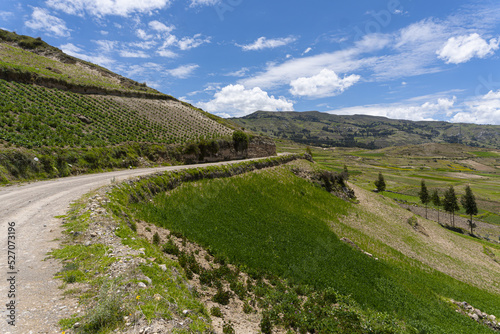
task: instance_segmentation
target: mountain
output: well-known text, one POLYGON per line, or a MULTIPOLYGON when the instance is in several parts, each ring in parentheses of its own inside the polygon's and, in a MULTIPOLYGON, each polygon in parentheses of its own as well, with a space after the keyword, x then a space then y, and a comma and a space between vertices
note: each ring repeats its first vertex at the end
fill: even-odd
POLYGON ((439 121, 421 121, 397 120, 381 117, 362 115, 339 115, 323 113, 317 111, 301 112, 278 112, 258 111, 249 115, 239 118, 231 118, 232 121, 249 130, 276 138, 290 140, 308 145, 329 147, 333 146, 370 148, 371 149, 412 144, 437 143, 461 143, 469 146, 489 148, 500 148, 500 125, 483 125, 459 123, 451 123, 439 121))

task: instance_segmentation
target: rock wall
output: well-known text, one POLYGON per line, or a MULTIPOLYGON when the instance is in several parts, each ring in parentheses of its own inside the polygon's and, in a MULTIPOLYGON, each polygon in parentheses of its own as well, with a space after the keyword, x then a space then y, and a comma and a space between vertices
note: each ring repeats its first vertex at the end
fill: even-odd
POLYGON ((252 137, 249 142, 248 149, 237 151, 233 142, 227 142, 221 143, 217 153, 210 153, 204 156, 193 154, 183 155, 182 160, 187 163, 206 162, 211 162, 235 160, 253 158, 276 156, 277 155, 275 142, 271 139, 266 137, 252 137))

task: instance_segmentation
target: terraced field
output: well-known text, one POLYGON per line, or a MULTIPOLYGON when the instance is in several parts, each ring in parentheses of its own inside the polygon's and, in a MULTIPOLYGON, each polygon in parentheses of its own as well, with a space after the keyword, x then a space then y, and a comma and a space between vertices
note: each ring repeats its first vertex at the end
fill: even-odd
POLYGON ((143 142, 165 144, 179 143, 206 138, 215 138, 232 134, 232 129, 220 123, 197 110, 174 100, 160 100, 140 98, 123 98, 114 96, 94 95, 85 95, 37 86, 0 80, 0 138, 8 143, 28 148, 49 146, 72 147, 115 145, 126 142, 143 142))

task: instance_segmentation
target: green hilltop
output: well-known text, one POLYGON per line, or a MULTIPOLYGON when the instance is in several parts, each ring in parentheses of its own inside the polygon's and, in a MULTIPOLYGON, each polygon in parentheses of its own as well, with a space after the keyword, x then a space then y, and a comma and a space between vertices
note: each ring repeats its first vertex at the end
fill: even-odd
POLYGON ((398 120, 382 117, 362 115, 337 115, 315 111, 303 112, 278 112, 258 111, 249 115, 239 118, 231 118, 232 121, 249 130, 279 139, 287 139, 302 144, 327 147, 356 147, 372 149, 413 144, 438 143, 459 143, 474 147, 489 148, 500 148, 500 125, 482 125, 436 121, 420 121, 398 120))

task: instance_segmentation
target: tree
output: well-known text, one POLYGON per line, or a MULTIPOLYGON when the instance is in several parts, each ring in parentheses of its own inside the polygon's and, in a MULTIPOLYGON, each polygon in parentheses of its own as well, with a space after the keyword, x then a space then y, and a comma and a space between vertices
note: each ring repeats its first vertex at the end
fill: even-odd
POLYGON ((379 179, 374 182, 376 187, 379 193, 385 191, 386 187, 385 181, 383 176, 382 173, 379 173, 378 178, 379 179))
POLYGON ((432 203, 438 208, 438 224, 440 221, 439 215, 440 213, 440 208, 442 205, 441 200, 440 198, 437 190, 434 190, 433 195, 432 193, 431 199, 432 203))
POLYGON ((471 229, 471 234, 473 234, 473 229, 477 225, 473 222, 472 217, 473 215, 477 215, 478 211, 477 205, 475 199, 475 197, 469 185, 467 185, 465 189, 465 195, 463 195, 461 199, 461 203, 464 208, 466 212, 466 214, 470 215, 470 220, 468 220, 468 224, 471 229))
POLYGON ((344 164, 343 171, 341 174, 345 180, 348 180, 349 178, 349 173, 347 165, 344 164))
POLYGON ((427 220, 427 205, 430 201, 430 196, 429 194, 424 180, 422 180, 421 183, 421 189, 419 193, 419 196, 422 203, 423 204, 425 205, 426 218, 427 220))
POLYGON ((453 216, 453 221, 452 223, 453 227, 455 226, 454 221, 454 212, 458 210, 459 210, 458 200, 455 193, 453 186, 449 186, 451 187, 445 192, 444 197, 443 204, 445 211, 451 213, 449 214, 453 216))

